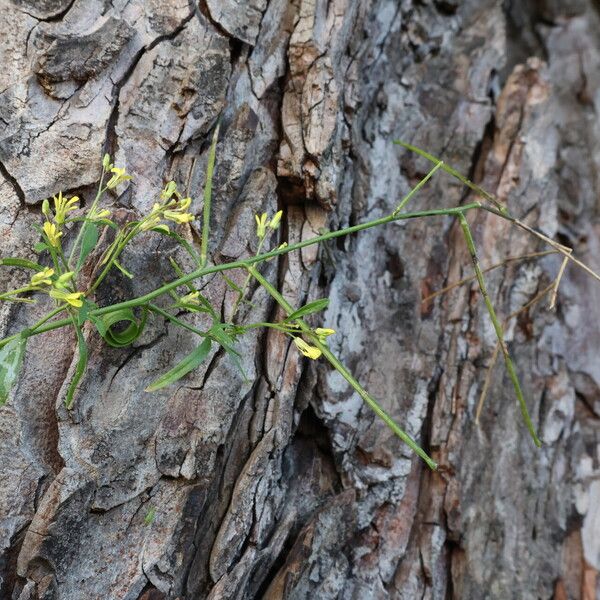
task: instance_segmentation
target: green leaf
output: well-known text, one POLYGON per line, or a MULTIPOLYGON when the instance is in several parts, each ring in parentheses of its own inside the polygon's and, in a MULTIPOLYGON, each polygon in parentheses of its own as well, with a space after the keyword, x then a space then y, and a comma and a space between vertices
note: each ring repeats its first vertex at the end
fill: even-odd
POLYGON ((235 342, 234 338, 224 331, 224 327, 230 327, 230 325, 222 323, 215 323, 210 329, 208 333, 227 351, 237 356, 241 356, 234 348, 235 342))
POLYGON ((227 285, 234 291, 235 291, 241 295, 243 292, 242 288, 241 288, 234 282, 228 277, 226 275, 222 275, 227 285))
POLYGON ((88 361, 88 348, 81 327, 76 326, 75 331, 77 336, 79 357, 74 375, 69 385, 66 396, 65 401, 66 408, 70 410, 73 405, 75 392, 80 381, 86 369, 88 361))
POLYGON ((103 318, 90 314, 88 316, 89 319, 95 326, 102 338, 106 340, 107 331, 108 331, 103 318))
POLYGON ((83 228, 79 258, 75 270, 79 271, 84 264, 87 258, 94 248, 95 248, 99 238, 99 231, 96 225, 90 222, 84 222, 83 228))
POLYGON ((156 511, 154 507, 151 507, 148 511, 144 518, 144 524, 147 525, 151 525, 155 519, 156 515, 156 511))
MULTIPOLYGON (((244 370, 240 361, 240 354, 234 349, 235 342, 235 338, 223 330, 226 327, 231 328, 231 324, 215 323, 209 331, 213 338, 226 352, 236 367, 240 372, 245 382, 248 382, 248 378, 244 370)), ((237 328, 239 332, 241 328, 237 328)))
POLYGON ((11 389, 18 377, 22 366, 27 340, 27 338, 21 335, 7 343, 0 349, 0 406, 5 404, 11 389))
POLYGON ((300 308, 289 315, 284 321, 290 321, 298 319, 311 314, 325 310, 328 306, 329 302, 329 299, 323 298, 311 302, 300 308))
POLYGON ((177 381, 201 364, 206 358, 210 351, 212 342, 209 338, 205 338, 204 341, 171 370, 164 374, 147 387, 146 391, 151 392, 161 389, 177 381))
POLYGON ((78 310, 77 323, 81 326, 89 318, 94 323, 94 319, 90 318, 89 312, 99 307, 92 301, 86 298, 82 298, 83 303, 82 307, 78 310))
POLYGON ((19 267, 26 268, 40 272, 45 268, 39 264, 25 259, 8 257, 6 258, 0 259, 0 265, 9 266, 14 266, 19 267))
POLYGON ((44 242, 39 242, 34 245, 34 250, 36 253, 40 253, 45 250, 49 250, 49 246, 44 242))
POLYGON ((90 320, 94 323, 98 331, 108 345, 115 347, 126 347, 133 343, 141 334, 144 328, 147 314, 145 309, 143 318, 139 322, 131 308, 127 308, 117 310, 101 316, 95 316, 89 315, 90 320), (119 330, 115 329, 116 323, 130 323, 119 330))

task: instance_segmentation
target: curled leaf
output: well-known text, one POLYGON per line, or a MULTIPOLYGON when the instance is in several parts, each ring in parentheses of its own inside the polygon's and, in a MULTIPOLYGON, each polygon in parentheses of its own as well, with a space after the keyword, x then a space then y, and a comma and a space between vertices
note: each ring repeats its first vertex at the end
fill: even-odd
POLYGON ((138 321, 132 309, 125 308, 100 316, 92 316, 90 313, 89 317, 95 325, 98 331, 103 338, 110 346, 117 347, 125 347, 131 345, 141 334, 145 326, 147 311, 145 311, 142 319, 138 321), (121 324, 121 329, 116 328, 117 324, 121 324))

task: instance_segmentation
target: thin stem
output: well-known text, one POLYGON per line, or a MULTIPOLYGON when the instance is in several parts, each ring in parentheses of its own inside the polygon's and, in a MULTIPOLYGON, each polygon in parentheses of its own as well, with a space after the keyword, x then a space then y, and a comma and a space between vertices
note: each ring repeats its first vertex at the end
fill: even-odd
MULTIPOLYGON (((565 246, 553 240, 542 233, 537 231, 520 220, 510 215, 506 207, 501 203, 491 194, 482 188, 466 178, 455 169, 444 163, 441 168, 472 190, 478 195, 492 204, 495 208, 483 204, 480 208, 506 219, 539 239, 544 241, 554 248, 597 280, 600 281, 600 275, 572 255, 572 249, 565 246)), ((420 155, 435 164, 441 164, 443 161, 413 145, 398 140, 393 143, 400 145, 409 150, 420 155)))
POLYGON ((67 308, 63 305, 55 309, 43 317, 32 326, 17 334, 12 335, 0 340, 0 349, 9 342, 17 338, 26 333, 26 337, 47 331, 59 328, 69 324, 70 320, 65 318, 57 323, 62 323, 56 327, 53 327, 39 331, 45 323, 55 316, 64 311, 67 308))
POLYGON ((552 292, 549 304, 549 310, 553 310, 555 307, 560 283, 565 271, 566 267, 568 263, 568 258, 566 255, 563 260, 559 269, 557 277, 554 282, 552 286, 552 292))
MULTIPOLYGON (((241 291, 236 299, 229 322, 233 323, 234 320, 240 305, 243 300, 244 299, 251 280, 252 276, 249 272, 242 286, 241 291)), ((266 237, 261 237, 259 242, 255 256, 259 256, 266 237)))
MULTIPOLYGON (((558 250, 549 250, 545 251, 536 252, 515 256, 511 256, 482 270, 484 274, 503 266, 511 262, 546 256, 552 254, 556 254, 558 250)), ((422 299, 422 303, 425 303, 440 295, 442 295, 456 288, 476 279, 477 275, 471 275, 449 285, 429 295, 422 299)))
MULTIPOLYGON (((498 353, 500 349, 500 342, 497 340, 489 365, 488 365, 483 387, 480 396, 476 411, 475 418, 476 425, 477 423, 478 425, 484 402, 491 384, 491 375, 497 359, 498 353)), ((549 292, 555 287, 555 282, 553 282, 528 302, 512 313, 508 315, 504 321, 504 327, 514 318, 538 302, 549 292)))
POLYGON ((202 337, 209 337, 209 334, 198 329, 190 325, 167 312, 153 303, 149 303, 148 307, 151 311, 156 312, 177 325, 202 337))
POLYGON ((460 181, 480 196, 495 206, 497 210, 501 215, 506 216, 508 213, 506 208, 492 195, 465 177, 455 169, 442 161, 436 157, 421 149, 405 142, 397 140, 394 143, 402 146, 410 151, 420 155, 421 156, 434 163, 440 165, 443 170, 460 181))
MULTIPOLYGON (((133 299, 90 311, 90 316, 99 316, 127 308, 133 308, 147 304, 156 298, 168 292, 204 276, 237 268, 244 268, 287 253, 318 243, 396 221, 432 216, 456 216, 472 209, 482 208, 480 203, 476 202, 459 207, 444 209, 437 209, 392 215, 339 230, 333 231, 286 246, 277 248, 264 254, 246 259, 198 269, 187 275, 164 285, 146 294, 133 299)), ((65 326, 71 323, 67 318, 45 325, 33 334, 43 333, 65 326)))
MULTIPOLYGON (((418 455, 423 459, 432 470, 437 470, 437 463, 431 459, 428 455, 407 433, 403 431, 368 392, 363 388, 325 344, 321 343, 310 327, 301 319, 295 320, 300 328, 328 361, 342 376, 360 396, 365 402, 385 423, 388 427, 418 455)), ((276 301, 290 316, 295 310, 285 299, 278 290, 263 277, 255 267, 249 265, 248 270, 276 301)))
POLYGON ((505 343, 502 327, 497 317, 488 293, 477 255, 474 242, 471 231, 465 216, 461 213, 459 219, 468 249, 471 256, 479 287, 491 320, 504 357, 507 370, 514 387, 517 398, 519 402, 522 414, 531 436, 536 446, 540 447, 541 443, 534 429, 514 366, 505 343))
MULTIPOLYGON (((13 301, 15 300, 12 297, 18 294, 26 292, 31 291, 31 286, 28 285, 14 290, 12 290, 3 294, 0 294, 0 300, 4 300, 13 301)), ((23 299, 18 299, 21 300, 23 299)))
POLYGON ((209 153, 204 191, 203 219, 202 228, 200 267, 206 266, 208 255, 208 245, 210 229, 210 221, 212 197, 212 181, 214 169, 216 153, 216 147, 221 123, 217 123, 213 136, 209 153))
POLYGON ((98 277, 90 288, 88 294, 93 293, 108 274, 113 265, 127 245, 138 232, 138 228, 134 227, 130 233, 120 242, 112 253, 106 265, 98 277))
POLYGON ((410 200, 429 180, 439 169, 443 167, 443 161, 440 161, 430 170, 428 174, 415 185, 402 200, 392 214, 397 215, 402 209, 410 200))
POLYGON ((563 245, 531 227, 520 220, 504 212, 499 211, 482 204, 481 208, 486 211, 501 217, 505 219, 556 249, 559 253, 578 266, 598 281, 600 281, 600 275, 574 256, 572 254, 573 249, 563 245))
POLYGON ((49 313, 43 317, 37 322, 28 330, 33 331, 39 328, 43 325, 49 320, 55 316, 66 310, 66 306, 63 305, 56 308, 49 313))

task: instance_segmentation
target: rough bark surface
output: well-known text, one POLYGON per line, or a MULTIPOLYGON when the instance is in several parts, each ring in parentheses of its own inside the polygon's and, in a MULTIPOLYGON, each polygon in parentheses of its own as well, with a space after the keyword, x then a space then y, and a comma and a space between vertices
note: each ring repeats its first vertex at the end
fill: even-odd
MULTIPOLYGON (((600 286, 580 271, 569 268, 554 313, 539 308, 526 313, 506 331, 544 447, 536 451, 526 433, 509 382, 499 364, 479 428, 474 423, 475 408, 495 341, 476 289, 468 286, 425 305, 422 296, 470 273, 470 262, 457 226, 447 218, 390 225, 268 264, 266 272, 295 306, 327 293, 332 301, 323 321, 338 331, 330 346, 407 431, 420 440, 444 467, 432 474, 398 441, 327 364, 305 362, 277 332, 259 332, 242 340, 247 383, 220 351, 177 386, 149 395, 143 388, 195 345, 191 336, 155 318, 133 348, 109 349, 89 330, 90 364, 72 412, 64 409, 64 393, 76 360, 75 339, 66 329, 32 338, 20 383, 0 413, 0 597, 18 600, 295 599, 600 598, 600 340, 598 322, 600 286)), ((75 192, 89 202, 99 176, 101 152, 109 151, 136 179, 114 202, 118 219, 147 211, 162 183, 173 177, 200 203, 209 139, 218 117, 223 120, 215 180, 212 258, 218 262, 250 255, 254 213, 286 209, 282 239, 291 242, 387 213, 429 167, 391 144, 398 137, 430 150, 477 180, 526 221, 570 245, 592 267, 600 269, 599 191, 600 187, 600 19, 598 2, 456 0, 138 0, 0 0, 0 254, 33 257, 42 199, 60 190, 75 192)), ((137 279, 112 278, 97 298, 102 303, 128 298, 173 277, 167 258, 177 249, 149 235, 123 259, 137 279)), ((488 275, 492 295, 502 317, 532 298, 558 272, 559 260, 550 257, 536 263, 513 264, 488 275)), ((472 221, 484 265, 539 248, 533 240, 495 217, 481 214, 472 221)), ((415 208, 452 206, 468 199, 458 182, 440 176, 412 201, 415 208)), ((0 307, 0 334, 9 334, 34 321, 47 307, 0 307)), ((256 319, 277 318, 277 311, 263 291, 254 291, 250 310, 256 319)), ((205 288, 227 316, 235 297, 217 277, 205 288)), ((2 270, 1 289, 20 283, 23 274, 2 270)), ((195 222, 184 233, 194 242, 200 236, 195 222)))

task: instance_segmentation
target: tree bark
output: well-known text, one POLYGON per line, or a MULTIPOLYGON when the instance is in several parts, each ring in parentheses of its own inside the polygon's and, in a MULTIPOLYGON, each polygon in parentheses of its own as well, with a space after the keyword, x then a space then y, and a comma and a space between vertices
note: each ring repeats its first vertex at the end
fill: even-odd
MULTIPOLYGON (((600 442, 599 284, 574 266, 567 269, 554 313, 542 305, 521 314, 505 331, 543 447, 537 450, 528 436, 503 366, 497 365, 479 426, 474 413, 496 341, 476 286, 468 285, 425 304, 422 297, 471 273, 470 260, 457 224, 450 218, 428 218, 371 230, 267 263, 266 274, 295 306, 326 295, 331 302, 322 322, 337 330, 330 347, 403 428, 419 440, 443 467, 433 474, 379 421, 328 364, 304 360, 277 331, 260 331, 241 340, 244 380, 225 353, 215 351, 203 366, 175 386, 150 394, 142 390, 195 346, 194 336, 154 317, 132 348, 111 349, 89 328, 90 362, 72 411, 64 409, 64 395, 77 359, 74 335, 64 329, 30 339, 22 377, 0 414, 0 597, 15 599, 415 599, 600 598, 600 442)), ((528 223, 569 246, 593 268, 600 269, 598 210, 600 157, 600 15, 597 1, 401 0, 113 0, 2 0, 0 98, 0 255, 33 258, 42 200, 61 189, 90 203, 99 178, 101 153, 108 152, 135 177, 124 193, 112 196, 114 217, 122 221, 148 211, 163 183, 172 178, 193 197, 199 214, 209 142, 218 118, 222 119, 214 184, 211 256, 216 263, 246 257, 254 251, 254 213, 284 209, 283 241, 292 242, 389 213, 430 166, 391 143, 400 138, 428 150, 479 182, 528 223)), ((168 259, 178 248, 149 235, 122 259, 137 278, 112 276, 96 299, 102 305, 138 295, 174 278, 168 259)), ((485 275, 502 319, 534 297, 557 273, 561 260, 553 256, 511 264, 485 275)), ((541 248, 534 239, 491 214, 477 213, 471 221, 484 266, 541 248)), ((456 206, 470 197, 458 182, 440 174, 410 202, 413 209, 456 206)), ((1 305, 0 334, 8 335, 35 321, 48 308, 42 302, 33 306, 1 305)), ((265 320, 282 316, 260 288, 243 309, 244 319, 265 320)), ((236 295, 218 277, 207 281, 205 291, 228 316, 236 295)), ((0 273, 2 290, 21 284, 24 274, 6 269, 0 273)), ((200 238, 196 222, 183 232, 194 243, 200 238)))

